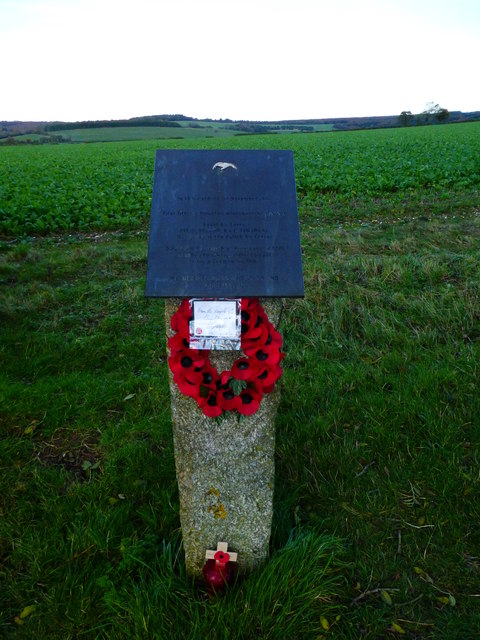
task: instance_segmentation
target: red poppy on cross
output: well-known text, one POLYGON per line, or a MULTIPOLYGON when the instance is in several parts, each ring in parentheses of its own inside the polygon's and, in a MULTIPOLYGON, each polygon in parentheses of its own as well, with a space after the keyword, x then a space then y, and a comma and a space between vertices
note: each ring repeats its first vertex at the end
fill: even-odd
POLYGON ((227 553, 228 543, 224 542, 218 542, 217 546, 217 550, 207 550, 205 555, 206 560, 214 559, 216 566, 224 566, 228 562, 236 562, 238 554, 234 552, 227 553))

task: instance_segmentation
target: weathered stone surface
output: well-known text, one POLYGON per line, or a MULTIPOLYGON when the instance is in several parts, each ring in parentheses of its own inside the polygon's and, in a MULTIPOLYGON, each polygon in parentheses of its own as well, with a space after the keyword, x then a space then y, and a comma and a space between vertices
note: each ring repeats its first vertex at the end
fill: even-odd
MULTIPOLYGON (((271 529, 274 471, 275 416, 280 394, 278 382, 273 393, 265 395, 256 414, 238 419, 238 414, 233 411, 219 421, 204 416, 194 399, 181 395, 170 374, 170 382, 176 469, 180 498, 180 514, 187 571, 191 575, 201 578, 206 549, 214 549, 219 541, 227 541, 230 550, 238 553, 239 572, 248 572, 266 558, 271 529)), ((228 370, 239 356, 239 352, 212 352, 209 358, 218 371, 228 370)), ((281 299, 266 299, 260 301, 274 326, 278 328, 281 312, 281 299)), ((167 336, 171 335, 170 320, 182 299, 172 298, 166 300, 166 316, 167 336)))

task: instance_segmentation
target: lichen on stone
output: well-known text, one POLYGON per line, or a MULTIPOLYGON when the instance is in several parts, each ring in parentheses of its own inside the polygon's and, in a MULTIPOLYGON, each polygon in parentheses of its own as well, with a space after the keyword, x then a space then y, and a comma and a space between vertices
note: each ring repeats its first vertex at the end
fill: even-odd
POLYGON ((219 501, 217 501, 214 506, 209 506, 207 511, 209 512, 207 513, 213 513, 213 516, 217 519, 223 519, 227 516, 227 512, 224 505, 219 501))

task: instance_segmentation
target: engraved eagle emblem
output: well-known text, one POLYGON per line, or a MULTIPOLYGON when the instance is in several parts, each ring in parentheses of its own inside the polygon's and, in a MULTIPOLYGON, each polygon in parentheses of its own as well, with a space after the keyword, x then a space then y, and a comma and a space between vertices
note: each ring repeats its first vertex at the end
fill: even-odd
POLYGON ((213 165, 212 170, 220 169, 220 172, 224 172, 226 169, 231 168, 237 171, 238 169, 234 164, 226 162, 218 162, 213 165))

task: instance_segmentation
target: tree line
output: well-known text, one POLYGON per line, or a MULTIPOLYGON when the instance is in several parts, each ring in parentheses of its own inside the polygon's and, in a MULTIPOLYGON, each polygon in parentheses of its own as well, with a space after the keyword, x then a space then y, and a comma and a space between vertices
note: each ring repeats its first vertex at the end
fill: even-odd
POLYGON ((91 121, 69 122, 59 122, 49 123, 44 126, 44 132, 55 131, 63 131, 73 129, 83 129, 121 127, 144 126, 167 127, 178 128, 182 126, 176 121, 147 116, 147 117, 134 118, 126 120, 103 120, 91 121))

